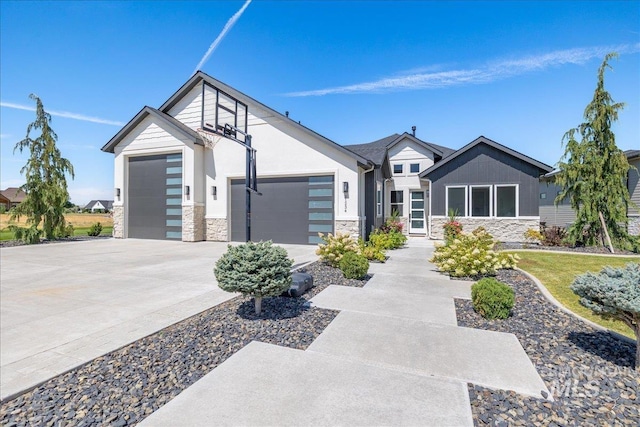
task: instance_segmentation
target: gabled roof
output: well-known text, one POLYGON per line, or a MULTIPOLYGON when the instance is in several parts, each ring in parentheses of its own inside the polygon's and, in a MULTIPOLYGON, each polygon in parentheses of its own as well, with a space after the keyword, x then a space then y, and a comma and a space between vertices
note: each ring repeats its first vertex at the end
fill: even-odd
POLYGON ((389 149, 401 141, 406 138, 429 149, 442 158, 452 154, 455 150, 427 142, 423 141, 411 134, 405 132, 401 135, 396 133, 381 139, 365 144, 358 144, 346 146, 348 148, 363 156, 371 159, 376 165, 380 165, 383 161, 389 149))
POLYGON ((151 116, 164 122, 195 143, 199 145, 204 145, 203 141, 196 131, 190 128, 173 117, 149 106, 146 106, 132 119, 108 142, 102 147, 102 151, 113 153, 115 148, 127 135, 131 131, 144 120, 147 116, 151 116))
POLYGON ((109 210, 113 208, 113 200, 92 200, 83 208, 86 209, 90 209, 99 202, 105 209, 109 209, 109 210))
POLYGON ((192 77, 169 98, 159 109, 161 112, 166 113, 174 106, 188 93, 202 81, 204 81, 231 96, 240 100, 248 105, 251 104, 256 105, 263 109, 281 121, 318 139, 346 154, 353 158, 363 167, 369 167, 371 162, 366 158, 327 138, 299 123, 241 92, 214 78, 201 71, 197 71, 192 77))
POLYGON ((21 188, 17 187, 8 187, 7 189, 0 191, 1 194, 7 199, 11 202, 22 202, 26 196, 26 194, 21 188))
POLYGON ((627 159, 632 159, 639 158, 640 156, 640 150, 627 150, 623 152, 626 155, 627 159))
POLYGON ((480 144, 484 144, 506 153, 514 157, 537 167, 546 174, 554 169, 550 166, 545 164, 525 155, 500 144, 483 136, 481 136, 442 160, 424 171, 419 176, 424 179, 429 174, 478 145, 480 144))

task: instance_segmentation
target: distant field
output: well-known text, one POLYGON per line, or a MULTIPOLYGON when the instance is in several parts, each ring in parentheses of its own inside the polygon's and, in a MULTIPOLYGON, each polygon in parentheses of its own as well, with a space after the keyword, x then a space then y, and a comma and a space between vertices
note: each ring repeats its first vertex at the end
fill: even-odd
MULTIPOLYGON (((65 219, 73 225, 75 230, 75 235, 86 235, 91 225, 99 221, 103 227, 101 235, 111 235, 112 232, 113 222, 112 218, 107 214, 93 214, 87 213, 77 214, 66 214, 65 219)), ((8 226, 13 225, 26 226, 26 218, 21 216, 20 221, 9 221, 10 215, 5 213, 6 214, 0 214, 0 240, 13 240, 13 234, 8 231, 8 226)))

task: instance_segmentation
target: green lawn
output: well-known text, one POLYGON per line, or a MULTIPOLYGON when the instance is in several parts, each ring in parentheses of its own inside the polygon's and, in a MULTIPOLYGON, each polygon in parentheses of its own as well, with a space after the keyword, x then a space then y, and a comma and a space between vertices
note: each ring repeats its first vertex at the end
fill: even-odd
MULTIPOLYGON (((0 241, 13 240, 13 233, 6 229, 2 229, 4 230, 0 230, 0 241)), ((74 236, 87 236, 87 232, 89 231, 90 227, 78 227, 74 229, 74 236)), ((109 226, 103 226, 101 236, 111 236, 113 227, 109 226)))
POLYGON ((611 257, 584 255, 578 255, 547 251, 529 251, 525 252, 515 251, 508 251, 517 253, 521 259, 518 263, 518 267, 537 277, 557 300, 569 309, 581 316, 605 327, 635 339, 635 336, 630 328, 620 321, 606 320, 594 314, 588 309, 580 305, 578 297, 569 288, 575 277, 588 271, 597 273, 605 266, 621 267, 630 262, 640 263, 640 257, 611 257))

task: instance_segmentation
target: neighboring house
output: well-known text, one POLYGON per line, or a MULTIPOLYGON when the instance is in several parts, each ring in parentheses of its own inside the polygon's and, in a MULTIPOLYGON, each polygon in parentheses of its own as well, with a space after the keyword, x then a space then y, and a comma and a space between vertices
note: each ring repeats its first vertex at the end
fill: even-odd
POLYGON ((482 136, 436 163, 421 173, 420 177, 427 180, 430 188, 429 209, 429 225, 432 237, 443 238, 443 226, 450 211, 456 212, 464 230, 469 231, 481 226, 500 241, 522 241, 524 232, 530 228, 537 229, 540 221, 538 204, 539 178, 553 169, 549 166, 482 136))
POLYGON ((10 187, 0 192, 0 204, 4 204, 7 210, 11 209, 21 203, 25 199, 26 193, 20 188, 14 187, 10 187))
POLYGON ((100 211, 109 212, 112 210, 113 204, 113 200, 92 200, 83 208, 86 210, 90 210, 91 212, 100 211))
POLYGON ((356 236, 364 234, 366 203, 372 203, 369 186, 389 177, 383 172, 389 168, 376 169, 374 162, 343 147, 227 85, 201 72, 197 72, 158 109, 145 107, 101 149, 115 154, 115 199, 113 204, 114 236, 120 238, 173 239, 187 241, 245 241, 245 183, 246 149, 228 138, 221 138, 212 149, 205 148, 205 142, 196 130, 205 127, 221 129, 227 122, 252 135, 252 145, 257 151, 258 189, 263 195, 251 195, 251 236, 254 241, 270 239, 276 242, 314 244, 319 242, 318 233, 341 232, 356 236))
POLYGON ((404 220, 407 232, 441 238, 447 204, 457 207, 466 230, 481 224, 502 240, 521 241, 525 228, 538 226, 538 176, 551 171, 550 167, 482 137, 458 151, 420 140, 413 134, 396 134, 368 144, 341 146, 229 86, 201 72, 197 72, 158 109, 146 106, 101 149, 115 155, 115 199, 113 203, 114 236, 118 238, 172 239, 186 241, 245 241, 245 175, 247 156, 245 148, 228 138, 217 137, 210 140, 202 134, 201 127, 221 132, 225 124, 230 124, 251 135, 257 158, 258 194, 251 195, 251 237, 253 241, 270 240, 280 243, 317 244, 320 240, 317 233, 343 233, 365 237, 396 210, 404 220))
MULTIPOLYGON (((419 178, 419 173, 430 167, 435 163, 452 154, 454 150, 421 140, 415 137, 415 126, 412 133, 394 134, 382 139, 366 144, 349 145, 348 148, 365 157, 382 161, 386 156, 389 160, 392 177, 381 184, 382 199, 375 214, 381 218, 383 210, 387 217, 395 212, 404 225, 403 231, 408 234, 427 234, 428 230, 427 217, 429 213, 428 209, 429 187, 428 182, 419 178)), ((367 231, 370 232, 372 224, 367 220, 368 226, 367 231)))
MULTIPOLYGON (((575 220, 575 212, 571 207, 569 200, 564 200, 556 206, 554 203, 556 197, 560 192, 560 187, 554 183, 555 176, 559 171, 555 170, 547 174, 541 178, 539 187, 540 207, 540 220, 548 226, 554 226, 569 227, 575 220)), ((636 205, 640 206, 640 183, 638 171, 640 168, 640 150, 628 150, 624 152, 630 165, 636 168, 629 171, 627 179, 627 186, 631 199, 636 205)), ((640 211, 629 205, 628 212, 628 233, 634 235, 640 235, 640 211)))

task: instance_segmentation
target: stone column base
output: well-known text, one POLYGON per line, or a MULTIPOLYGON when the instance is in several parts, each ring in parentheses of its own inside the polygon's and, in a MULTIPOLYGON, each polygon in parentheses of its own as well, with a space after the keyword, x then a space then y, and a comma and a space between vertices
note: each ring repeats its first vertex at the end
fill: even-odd
POLYGON ((339 233, 346 234, 350 235, 353 239, 358 239, 360 236, 359 220, 335 220, 335 234, 339 233))
POLYGON ((228 232, 228 222, 226 218, 206 218, 206 241, 229 241, 228 232))
POLYGON ((636 236, 640 236, 640 216, 629 216, 628 219, 628 233, 631 235, 636 236))
POLYGON ((113 227, 112 234, 114 238, 124 238, 124 231, 125 209, 123 205, 117 205, 112 208, 113 227))
POLYGON ((205 225, 204 221, 205 207, 196 205, 197 206, 182 206, 182 241, 191 242, 205 240, 205 225))

